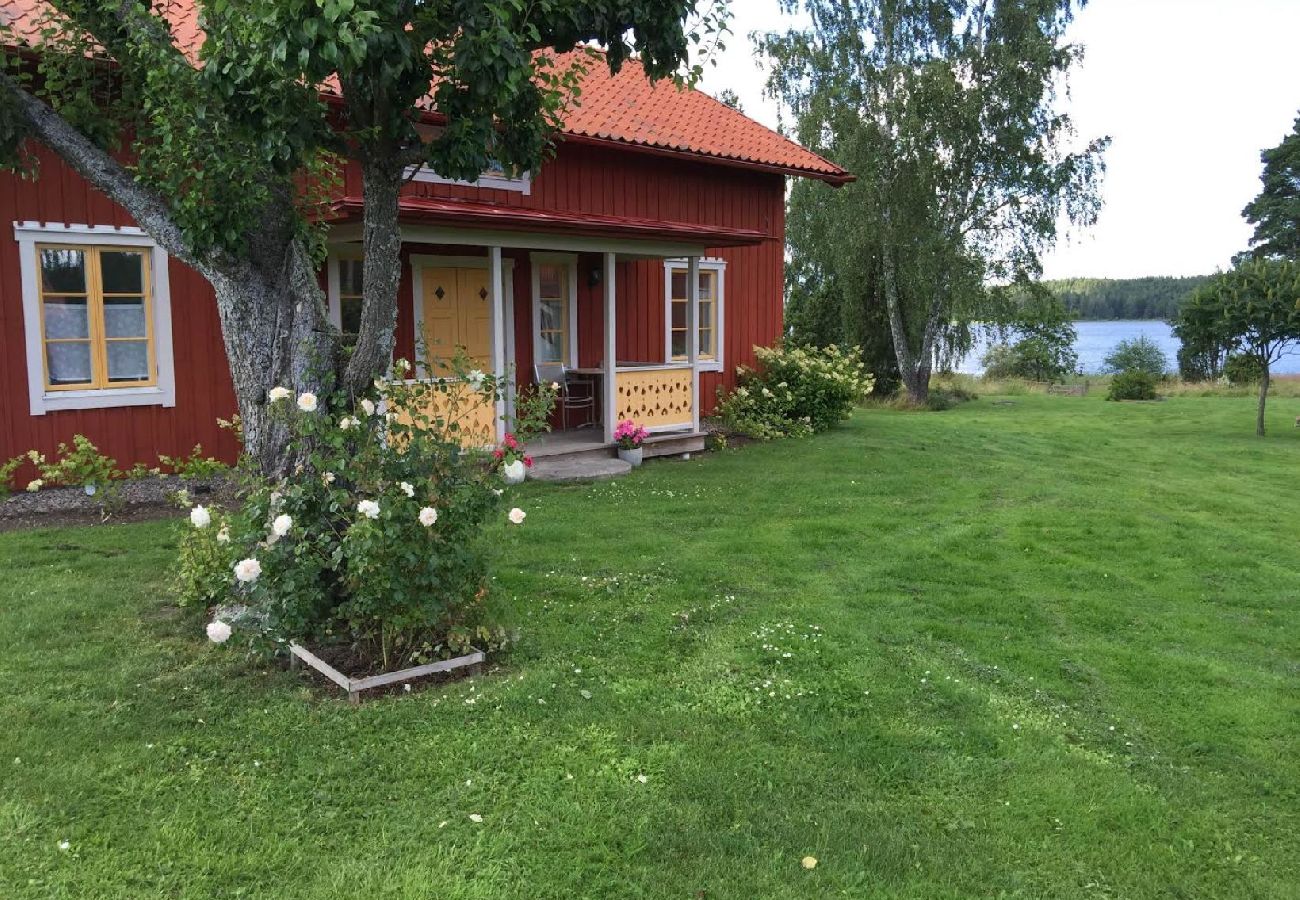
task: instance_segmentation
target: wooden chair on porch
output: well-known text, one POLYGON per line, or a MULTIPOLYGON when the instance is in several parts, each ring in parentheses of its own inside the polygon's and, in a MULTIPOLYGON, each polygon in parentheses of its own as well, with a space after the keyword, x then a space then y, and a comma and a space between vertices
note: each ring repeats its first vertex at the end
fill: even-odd
POLYGON ((586 421, 580 423, 580 427, 594 425, 596 421, 596 399, 594 389, 590 382, 584 382, 577 385, 572 384, 568 368, 561 364, 538 364, 534 366, 536 382, 540 385, 558 384, 557 402, 561 411, 562 427, 567 430, 570 411, 586 411, 586 421), (575 392, 574 387, 586 389, 575 392))

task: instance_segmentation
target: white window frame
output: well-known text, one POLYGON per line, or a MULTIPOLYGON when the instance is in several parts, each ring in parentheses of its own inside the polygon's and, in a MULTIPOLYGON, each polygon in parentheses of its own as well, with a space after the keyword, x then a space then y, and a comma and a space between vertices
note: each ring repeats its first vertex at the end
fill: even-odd
POLYGON ((499 175, 484 174, 474 181, 445 178, 426 166, 408 168, 405 173, 406 179, 416 182, 442 184, 517 192, 525 196, 531 196, 531 172, 524 172, 518 179, 499 175))
POLYGON ((570 368, 576 367, 578 355, 578 307, 577 300, 578 254, 536 252, 530 254, 533 357, 534 367, 539 363, 541 345, 540 324, 540 266, 544 264, 558 264, 567 266, 568 276, 568 305, 566 327, 566 358, 560 362, 570 368))
MULTIPOLYGON (((699 271, 712 271, 716 273, 716 295, 714 299, 715 319, 715 359, 697 359, 696 370, 704 372, 721 372, 725 370, 724 355, 725 339, 726 261, 720 258, 699 258, 699 271)), ((689 270, 689 260, 684 257, 664 260, 665 287, 664 356, 664 364, 676 364, 685 360, 674 360, 672 350, 672 275, 675 270, 689 270)))
POLYGON ((13 222, 14 236, 19 248, 25 342, 31 415, 40 416, 50 412, 142 406, 175 407, 176 401, 168 254, 139 228, 31 222, 13 222), (59 244, 102 247, 115 245, 149 250, 153 293, 151 297, 156 383, 151 386, 50 391, 46 390, 43 355, 45 351, 42 337, 37 246, 59 244))

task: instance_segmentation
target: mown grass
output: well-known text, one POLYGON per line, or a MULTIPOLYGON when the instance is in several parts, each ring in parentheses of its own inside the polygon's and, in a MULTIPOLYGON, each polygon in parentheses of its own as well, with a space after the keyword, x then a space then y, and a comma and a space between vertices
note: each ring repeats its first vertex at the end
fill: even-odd
POLYGON ((0 722, 0 895, 7 897, 974 897, 1289 897, 1300 883, 1300 565, 1293 522, 1300 433, 1289 427, 1300 403, 1273 403, 1273 437, 1255 439, 1250 399, 1185 397, 1145 405, 1029 395, 984 399, 941 414, 864 410, 846 427, 810 441, 750 447, 685 463, 655 463, 619 483, 521 491, 528 524, 503 532, 498 591, 511 602, 524 642, 491 676, 351 708, 281 669, 263 670, 202 642, 198 621, 166 612, 171 530, 160 524, 0 535, 0 722))

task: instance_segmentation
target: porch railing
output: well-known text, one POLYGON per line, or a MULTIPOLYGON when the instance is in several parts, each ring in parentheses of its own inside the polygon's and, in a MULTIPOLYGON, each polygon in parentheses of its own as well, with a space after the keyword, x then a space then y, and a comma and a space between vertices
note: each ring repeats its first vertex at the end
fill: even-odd
POLYGON ((659 366, 619 367, 616 371, 616 390, 615 405, 618 420, 631 419, 653 431, 665 431, 693 427, 694 387, 693 369, 689 364, 671 364, 659 366))

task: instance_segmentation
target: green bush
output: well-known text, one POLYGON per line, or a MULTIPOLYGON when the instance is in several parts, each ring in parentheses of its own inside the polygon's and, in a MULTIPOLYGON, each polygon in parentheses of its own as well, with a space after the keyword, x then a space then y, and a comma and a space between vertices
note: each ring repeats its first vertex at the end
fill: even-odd
POLYGON ((730 395, 719 390, 718 414, 729 428, 752 437, 763 439, 806 435, 827 429, 847 419, 854 408, 872 388, 873 378, 865 372, 858 348, 843 350, 834 344, 822 349, 797 347, 756 348, 759 369, 738 368, 738 386, 730 395))
MULTIPOLYGON (((184 601, 212 606, 229 602, 238 612, 222 625, 247 633, 252 648, 272 650, 288 642, 347 645, 354 655, 387 669, 458 655, 472 644, 490 650, 507 644, 507 633, 488 613, 490 543, 485 530, 499 522, 523 523, 523 511, 503 512, 501 473, 486 451, 465 450, 461 442, 480 405, 499 399, 506 382, 477 371, 464 372, 464 360, 453 365, 458 377, 421 381, 405 381, 406 363, 368 397, 294 395, 279 387, 269 395, 273 413, 289 427, 291 454, 303 460, 293 477, 274 482, 254 480, 237 512, 193 506, 181 543, 179 579, 184 601)), ((516 432, 534 430, 539 423, 515 421, 516 432)), ((533 404, 543 417, 549 404, 533 404)))
POLYGON ((955 407, 963 403, 978 400, 978 395, 962 388, 953 386, 954 387, 932 387, 927 397, 926 408, 932 411, 944 411, 955 407))
POLYGON ((1223 374, 1230 384, 1237 386, 1253 385, 1261 382, 1263 377, 1263 368, 1258 358, 1252 355, 1239 353, 1229 355, 1223 367, 1223 374))
POLYGON ((1157 398, 1156 388, 1157 378, 1149 372, 1138 370, 1126 370, 1116 375, 1112 378, 1106 399, 1111 401, 1134 400, 1153 400, 1157 398))
POLYGON ((1164 379, 1169 369, 1169 359, 1154 341, 1144 336, 1120 341, 1103 360, 1104 372, 1117 373, 1133 371, 1145 372, 1159 379, 1164 379))
POLYGON ((1071 344, 1060 342, 1051 336, 1029 335, 1012 344, 998 343, 991 345, 982 358, 984 377, 992 379, 1020 379, 1045 382, 1059 382, 1075 372, 1078 366, 1078 358, 1071 344))

